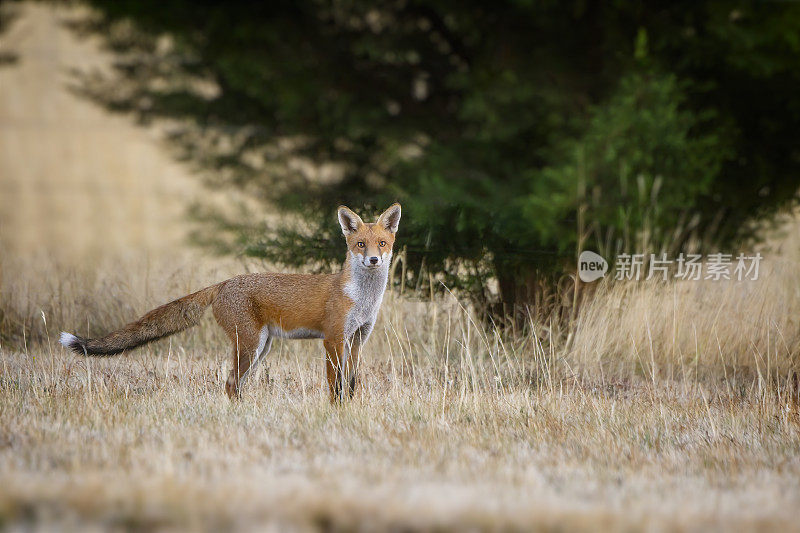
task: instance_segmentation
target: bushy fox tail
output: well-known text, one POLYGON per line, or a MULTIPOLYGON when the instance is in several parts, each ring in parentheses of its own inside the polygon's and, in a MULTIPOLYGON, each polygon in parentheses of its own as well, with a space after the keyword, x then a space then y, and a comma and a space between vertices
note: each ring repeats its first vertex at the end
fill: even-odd
POLYGON ((200 321, 204 311, 215 299, 222 284, 217 284, 188 295, 161 306, 149 312, 138 320, 101 338, 93 339, 83 338, 63 331, 59 339, 61 344, 78 354, 96 356, 108 356, 118 354, 126 350, 132 349, 192 327, 200 321))

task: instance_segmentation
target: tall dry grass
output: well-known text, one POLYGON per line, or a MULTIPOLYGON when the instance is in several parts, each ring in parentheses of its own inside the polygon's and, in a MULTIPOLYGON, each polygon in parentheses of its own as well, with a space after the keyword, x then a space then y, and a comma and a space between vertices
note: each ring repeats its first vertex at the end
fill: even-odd
MULTIPOLYGON (((523 330, 500 330, 478 318, 474 309, 449 291, 433 296, 429 292, 399 295, 399 281, 395 278, 381 316, 389 338, 381 349, 399 350, 436 363, 464 350, 495 367, 496 377, 504 382, 547 383, 568 378, 607 384, 635 379, 689 382, 698 380, 730 390, 752 385, 761 391, 790 390, 800 368, 800 260, 767 252, 757 280, 736 281, 620 282, 601 280, 569 321, 570 312, 531 318, 523 330), (507 361, 508 376, 501 376, 500 360, 507 361)), ((9 349, 21 349, 31 342, 37 346, 51 341, 61 328, 90 336, 102 334, 130 321, 158 305, 241 272, 263 269, 263 265, 242 262, 212 267, 196 263, 195 256, 175 254, 168 260, 123 253, 90 266, 62 262, 43 254, 35 257, 5 258, 0 263, 0 338, 9 349)), ((175 338, 172 342, 188 349, 224 351, 226 342, 210 318, 203 325, 175 338)), ((169 341, 158 344, 162 351, 169 341)))
POLYGON ((0 350, 0 519, 17 526, 217 529, 221 527, 325 529, 375 528, 662 529, 782 529, 796 527, 796 505, 800 500, 800 423, 794 378, 797 368, 796 273, 776 263, 750 283, 602 284, 569 325, 543 320, 514 335, 482 324, 468 306, 451 296, 414 298, 390 292, 366 351, 362 391, 354 401, 335 408, 327 403, 319 341, 281 341, 246 385, 243 401, 231 404, 221 390, 228 370, 227 343, 210 319, 194 329, 117 359, 84 359, 65 352, 55 340, 60 329, 97 333, 119 326, 158 304, 222 278, 245 266, 231 265, 228 271, 204 271, 190 264, 158 264, 131 257, 92 268, 68 269, 42 257, 3 263, 2 308, 4 341, 0 350))
POLYGON ((574 339, 565 356, 579 369, 587 373, 617 378, 634 374, 653 380, 661 378, 719 380, 727 384, 753 382, 761 389, 779 386, 790 382, 800 367, 800 329, 797 324, 800 313, 800 271, 780 265, 768 266, 757 281, 706 281, 671 283, 631 283, 601 286, 594 299, 582 309, 572 332, 574 339))

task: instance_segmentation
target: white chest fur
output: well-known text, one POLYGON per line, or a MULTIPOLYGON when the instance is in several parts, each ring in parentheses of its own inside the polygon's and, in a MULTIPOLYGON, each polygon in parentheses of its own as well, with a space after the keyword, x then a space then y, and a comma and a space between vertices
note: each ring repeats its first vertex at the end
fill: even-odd
POLYGON ((350 278, 344 288, 344 293, 353 301, 353 305, 348 314, 345 321, 345 336, 350 337, 357 329, 366 324, 374 325, 382 300, 388 280, 388 274, 391 255, 388 253, 381 266, 373 269, 364 267, 355 258, 351 258, 350 265, 350 278))

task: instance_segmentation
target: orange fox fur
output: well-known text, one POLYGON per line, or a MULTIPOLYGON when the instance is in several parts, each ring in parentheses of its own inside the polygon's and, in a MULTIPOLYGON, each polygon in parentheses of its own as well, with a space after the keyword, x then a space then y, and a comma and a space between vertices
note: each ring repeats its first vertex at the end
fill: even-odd
POLYGON ((231 340, 233 367, 226 383, 226 392, 230 398, 239 397, 242 380, 269 351, 274 338, 322 338, 326 354, 326 369, 331 401, 336 401, 346 393, 352 396, 357 386, 357 371, 362 347, 372 331, 387 282, 393 246, 401 215, 401 205, 393 204, 373 223, 364 223, 359 216, 345 206, 338 207, 338 219, 347 243, 347 254, 342 271, 332 274, 315 274, 262 273, 241 275, 203 289, 156 308, 134 322, 101 338, 90 339, 63 332, 60 339, 63 345, 79 354, 95 356, 114 355, 181 331, 198 323, 207 307, 211 305, 215 319, 231 340))

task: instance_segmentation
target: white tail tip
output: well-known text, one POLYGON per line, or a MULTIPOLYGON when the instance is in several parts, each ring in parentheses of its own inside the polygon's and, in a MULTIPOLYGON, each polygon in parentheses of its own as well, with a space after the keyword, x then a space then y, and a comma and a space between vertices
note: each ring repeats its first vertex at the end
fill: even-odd
POLYGON ((78 339, 75 335, 67 332, 61 332, 59 339, 60 345, 61 343, 64 347, 71 348, 75 344, 78 339))

